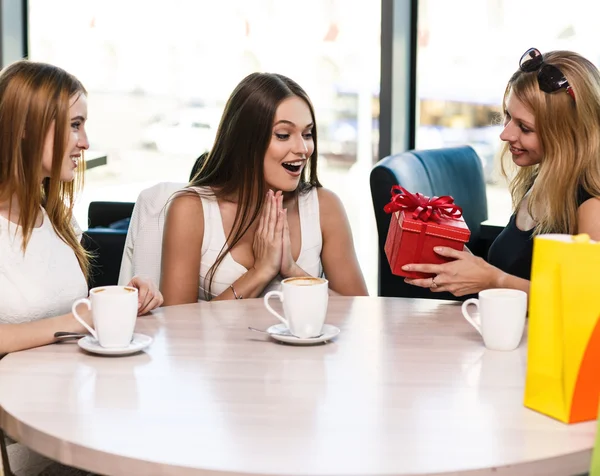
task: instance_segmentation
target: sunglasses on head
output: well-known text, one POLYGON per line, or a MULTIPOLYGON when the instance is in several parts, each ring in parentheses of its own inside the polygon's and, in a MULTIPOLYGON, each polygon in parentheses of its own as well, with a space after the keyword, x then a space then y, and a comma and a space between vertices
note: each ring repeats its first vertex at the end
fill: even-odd
POLYGON ((553 93, 564 88, 575 102, 575 94, 573 89, 564 75, 557 67, 544 62, 541 52, 535 48, 529 48, 522 56, 519 62, 520 70, 524 72, 533 72, 537 71, 537 77, 539 86, 541 90, 547 93, 553 93))

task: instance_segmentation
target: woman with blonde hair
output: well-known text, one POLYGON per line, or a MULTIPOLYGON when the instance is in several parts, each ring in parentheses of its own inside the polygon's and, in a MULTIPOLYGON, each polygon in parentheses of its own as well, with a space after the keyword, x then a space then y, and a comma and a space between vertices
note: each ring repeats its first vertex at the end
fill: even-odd
POLYGON ((253 73, 240 82, 228 99, 211 152, 199 161, 198 168, 187 189, 172 200, 167 211, 162 248, 161 288, 166 305, 188 303, 204 300, 240 299, 260 296, 280 283, 281 279, 294 276, 326 276, 331 290, 345 295, 366 295, 367 290, 355 253, 350 229, 343 205, 334 193, 322 187, 317 176, 317 127, 312 105, 305 91, 291 79, 279 74, 253 73))
POLYGON ((487 262, 468 253, 444 248, 436 249, 436 253, 456 260, 441 265, 421 264, 407 265, 407 269, 436 274, 433 278, 406 280, 411 284, 429 288, 434 292, 449 291, 458 296, 475 293, 487 288, 514 288, 528 292, 533 248, 533 236, 543 233, 589 234, 593 240, 600 240, 600 73, 592 63, 577 53, 566 51, 554 51, 542 55, 537 49, 531 48, 521 58, 519 68, 509 80, 503 99, 504 127, 500 137, 505 143, 503 151, 503 171, 507 176, 507 161, 519 167, 510 184, 514 212, 509 223, 494 242, 490 250, 487 262))
MULTIPOLYGON (((88 294, 87 277, 90 271, 90 257, 80 243, 81 233, 73 218, 74 194, 83 184, 83 151, 89 147, 85 126, 87 119, 87 91, 74 76, 55 66, 22 60, 7 67, 0 73, 0 227, 0 355, 52 343, 56 331, 86 332, 70 312, 72 302, 88 294)), ((140 297, 139 313, 145 313, 161 304, 162 297, 156 286, 147 280, 136 277, 129 284, 138 288, 140 297)))

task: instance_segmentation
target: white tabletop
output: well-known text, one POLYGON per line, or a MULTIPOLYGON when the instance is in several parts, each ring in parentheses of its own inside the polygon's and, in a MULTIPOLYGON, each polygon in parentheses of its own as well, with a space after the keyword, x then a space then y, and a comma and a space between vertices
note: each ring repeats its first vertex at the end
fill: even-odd
POLYGON ((263 328, 275 323, 258 299, 167 307, 138 320, 137 331, 154 336, 155 341, 147 351, 130 357, 105 357, 87 354, 75 344, 64 343, 9 355, 0 361, 0 425, 15 439, 58 461, 108 475, 343 475, 522 474, 565 475, 588 471, 596 422, 566 425, 527 409, 522 405, 526 358, 525 343, 515 352, 486 351, 476 331, 461 317, 459 304, 432 300, 331 297, 327 321, 342 328, 336 341, 307 348, 278 343, 246 329, 248 325, 263 328))

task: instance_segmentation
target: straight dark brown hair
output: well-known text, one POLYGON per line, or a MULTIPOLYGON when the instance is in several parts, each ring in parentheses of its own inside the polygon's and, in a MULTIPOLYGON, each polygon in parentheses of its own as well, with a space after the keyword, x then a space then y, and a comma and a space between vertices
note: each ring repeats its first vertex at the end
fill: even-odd
POLYGON ((282 101, 291 97, 297 97, 303 100, 310 110, 313 126, 314 150, 302 172, 296 194, 306 193, 314 187, 321 187, 317 174, 317 127, 313 106, 306 92, 294 81, 284 75, 268 73, 252 73, 240 82, 229 98, 219 125, 213 149, 205 156, 199 159, 198 170, 190 182, 189 187, 210 187, 218 200, 236 196, 238 206, 231 231, 217 259, 206 275, 210 285, 206 288, 206 300, 210 299, 214 274, 229 250, 237 244, 260 214, 267 188, 264 178, 264 159, 271 139, 276 111, 282 101))

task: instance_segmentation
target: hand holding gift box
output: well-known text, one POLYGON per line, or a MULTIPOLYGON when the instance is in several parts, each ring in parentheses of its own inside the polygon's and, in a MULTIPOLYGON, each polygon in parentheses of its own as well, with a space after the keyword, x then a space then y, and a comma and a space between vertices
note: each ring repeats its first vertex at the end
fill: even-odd
POLYGON ((451 260, 434 253, 433 248, 439 246, 443 246, 463 251, 465 243, 469 240, 470 232, 462 216, 462 210, 450 196, 434 197, 430 198, 418 193, 414 194, 397 185, 391 189, 392 199, 383 209, 388 213, 393 213, 391 220, 385 245, 385 252, 393 274, 410 278, 421 278, 433 276, 426 273, 402 270, 402 265, 416 263, 441 264, 451 260))

